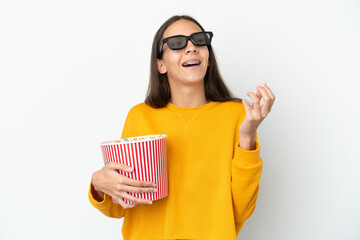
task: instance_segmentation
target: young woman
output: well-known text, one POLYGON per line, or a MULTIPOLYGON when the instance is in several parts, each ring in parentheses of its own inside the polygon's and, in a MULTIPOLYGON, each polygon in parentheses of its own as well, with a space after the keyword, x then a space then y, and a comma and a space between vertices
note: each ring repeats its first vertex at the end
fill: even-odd
POLYGON ((150 83, 145 103, 138 104, 129 111, 121 138, 145 135, 160 134, 167 134, 167 148, 169 191, 168 197, 152 202, 136 198, 126 192, 152 192, 157 190, 152 182, 137 181, 118 174, 117 170, 132 171, 125 165, 112 163, 93 173, 89 191, 89 198, 92 205, 108 217, 124 218, 122 231, 124 239, 199 239, 203 240, 236 239, 246 219, 250 217, 255 208, 257 198, 262 167, 262 160, 256 134, 257 128, 271 110, 275 97, 270 88, 262 83, 257 86, 257 93, 250 92, 246 94, 253 99, 252 107, 247 101, 233 97, 221 78, 212 48, 210 44, 213 36, 212 32, 206 32, 196 20, 188 16, 174 16, 166 21, 156 33, 152 46, 150 83), (126 204, 122 198, 135 202, 135 206, 126 204), (111 198, 117 200, 120 204, 112 203, 111 198), (262 97, 264 103, 259 106, 262 97))

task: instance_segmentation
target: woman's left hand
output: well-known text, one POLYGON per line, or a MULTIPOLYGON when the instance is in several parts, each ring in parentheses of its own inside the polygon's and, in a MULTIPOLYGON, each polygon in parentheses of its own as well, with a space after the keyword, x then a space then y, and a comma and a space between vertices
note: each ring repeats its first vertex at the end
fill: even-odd
POLYGON ((256 131, 261 122, 263 121, 270 112, 273 104, 275 100, 275 96, 269 87, 265 84, 260 84, 256 87, 258 91, 256 94, 252 92, 248 92, 247 95, 252 98, 253 102, 252 106, 245 100, 243 98, 243 104, 245 108, 246 114, 245 119, 239 128, 240 135, 246 135, 251 136, 256 134, 256 131), (262 106, 260 106, 261 97, 265 98, 262 106))

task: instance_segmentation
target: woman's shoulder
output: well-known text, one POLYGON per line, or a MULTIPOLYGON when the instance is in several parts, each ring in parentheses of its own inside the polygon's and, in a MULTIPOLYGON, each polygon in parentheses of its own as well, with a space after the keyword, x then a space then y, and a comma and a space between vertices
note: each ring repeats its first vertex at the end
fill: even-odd
POLYGON ((134 105, 134 106, 130 108, 129 113, 133 114, 146 112, 147 113, 155 110, 155 111, 157 110, 148 105, 144 102, 140 102, 142 103, 138 103, 134 105))
POLYGON ((138 103, 133 106, 130 110, 133 110, 134 111, 143 109, 147 107, 150 107, 144 102, 140 102, 142 103, 138 103))
POLYGON ((134 105, 130 108, 129 113, 131 113, 141 111, 147 106, 145 106, 146 104, 144 103, 138 103, 134 105))
POLYGON ((245 111, 245 109, 243 103, 239 101, 231 100, 232 101, 221 102, 219 103, 219 107, 223 108, 230 111, 235 112, 244 113, 245 111))

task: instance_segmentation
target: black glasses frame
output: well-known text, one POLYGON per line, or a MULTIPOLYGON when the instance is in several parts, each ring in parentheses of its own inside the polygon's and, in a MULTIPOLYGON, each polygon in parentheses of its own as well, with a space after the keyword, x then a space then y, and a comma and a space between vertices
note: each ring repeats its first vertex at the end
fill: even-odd
POLYGON ((197 46, 201 46, 210 45, 212 40, 213 34, 211 31, 207 31, 205 32, 198 32, 194 33, 189 36, 181 35, 177 35, 171 36, 167 38, 164 38, 161 43, 158 54, 158 59, 161 59, 163 51, 163 47, 165 43, 166 43, 168 47, 172 50, 179 50, 185 48, 187 45, 189 40, 191 40, 192 43, 197 46), (177 48, 171 47, 168 41, 172 38, 176 38, 177 37, 184 37, 186 40, 185 45, 179 48, 177 48), (210 39, 209 42, 205 42, 204 44, 198 44, 193 38, 194 35, 201 34, 206 34, 210 35, 210 39))

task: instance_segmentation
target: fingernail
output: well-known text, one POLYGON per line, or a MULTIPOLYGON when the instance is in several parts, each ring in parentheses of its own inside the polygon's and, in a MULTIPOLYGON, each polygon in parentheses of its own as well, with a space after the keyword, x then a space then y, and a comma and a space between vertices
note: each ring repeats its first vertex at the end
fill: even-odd
POLYGON ((155 189, 154 188, 153 192, 157 192, 159 190, 155 189))
POLYGON ((133 171, 133 168, 132 167, 128 167, 129 172, 130 171, 133 171))
POLYGON ((152 204, 151 200, 150 202, 147 202, 147 204, 152 204))
POLYGON ((157 187, 157 185, 155 184, 152 185, 153 187, 157 187))

